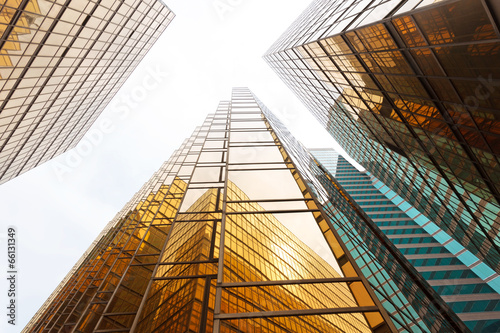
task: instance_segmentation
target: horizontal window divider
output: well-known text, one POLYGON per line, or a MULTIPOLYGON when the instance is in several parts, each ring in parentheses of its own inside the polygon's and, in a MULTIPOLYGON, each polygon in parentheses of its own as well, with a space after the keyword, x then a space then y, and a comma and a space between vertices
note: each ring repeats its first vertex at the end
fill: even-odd
POLYGON ((281 145, 272 143, 273 144, 246 144, 236 145, 231 143, 229 146, 231 148, 249 148, 256 147, 254 148, 263 147, 281 147, 281 145))
POLYGON ((245 203, 264 202, 276 202, 295 201, 314 201, 314 199, 310 198, 309 199, 303 198, 291 198, 289 199, 270 199, 250 200, 237 200, 227 201, 227 203, 245 203))
POLYGON ((256 211, 236 212, 226 212, 226 215, 230 215, 249 214, 270 214, 291 213, 301 213, 314 212, 318 212, 321 210, 315 209, 297 209, 295 210, 274 210, 256 211))
POLYGON ((176 223, 189 223, 206 222, 215 222, 213 221, 219 222, 222 220, 220 219, 200 219, 196 220, 177 220, 176 223))
POLYGON ((250 168, 248 169, 228 169, 228 171, 238 172, 245 171, 275 171, 288 170, 292 170, 295 168, 250 168))
POLYGON ((243 163, 245 162, 237 163, 229 163, 229 166, 242 165, 259 165, 276 164, 290 164, 290 162, 285 162, 281 161, 279 162, 249 162, 243 163))
POLYGON ((136 315, 137 312, 118 312, 114 313, 104 313, 101 315, 106 316, 112 316, 129 315, 136 315))
POLYGON ((263 121, 263 118, 235 118, 233 119, 232 117, 231 122, 240 122, 257 121, 263 121))
POLYGON ((230 131, 233 132, 255 132, 253 133, 262 132, 268 132, 270 131, 266 128, 231 128, 230 131))
MULTIPOLYGON (((186 212, 178 212, 178 215, 183 215, 196 214, 200 214, 213 213, 213 214, 217 213, 221 214, 222 212, 222 210, 218 210, 220 211, 202 211, 186 212)), ((197 222, 197 219, 196 220, 197 222)))
POLYGON ((290 280, 262 281, 242 282, 234 282, 218 284, 217 286, 224 288, 252 287, 264 286, 283 285, 308 284, 336 283, 357 282, 362 280, 358 277, 339 277, 337 278, 308 279, 290 280))
POLYGON ((186 279, 206 278, 208 277, 213 279, 217 278, 217 274, 207 274, 205 275, 189 275, 181 276, 163 277, 154 277, 153 280, 167 280, 186 279))
MULTIPOLYGON (((227 152, 227 148, 204 148, 202 152, 227 152)), ((192 165, 190 164, 194 165, 198 163, 194 162, 193 162, 189 164, 192 165)), ((178 165, 186 165, 181 163, 181 164, 178 165)))
POLYGON ((187 264, 191 264, 210 263, 218 263, 218 258, 214 258, 216 259, 206 260, 187 261, 179 262, 166 262, 158 263, 159 266, 164 265, 176 265, 187 264))
POLYGON ((275 141, 273 140, 266 140, 264 141, 232 141, 230 142, 230 146, 236 144, 241 144, 245 145, 250 144, 275 144, 275 141))
POLYGON ((257 312, 236 313, 232 313, 214 314, 214 319, 226 320, 239 319, 261 318, 276 317, 301 316, 321 315, 330 314, 360 313, 365 312, 377 312, 380 310, 375 306, 364 306, 362 307, 346 307, 332 308, 316 309, 294 310, 271 311, 257 312))
POLYGON ((226 162, 198 162, 196 166, 197 167, 222 167, 226 166, 226 162))
POLYGON ((203 186, 199 185, 201 186, 191 186, 186 189, 222 189, 225 187, 223 186, 203 186))

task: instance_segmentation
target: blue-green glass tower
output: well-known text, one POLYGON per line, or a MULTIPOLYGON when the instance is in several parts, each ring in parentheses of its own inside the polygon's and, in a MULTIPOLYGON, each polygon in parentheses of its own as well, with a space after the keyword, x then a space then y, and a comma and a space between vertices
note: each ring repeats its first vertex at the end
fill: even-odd
POLYGON ((496 273, 452 238, 370 173, 358 170, 340 155, 332 149, 310 149, 313 156, 337 181, 402 253, 432 287, 473 332, 500 332, 500 278, 496 273))

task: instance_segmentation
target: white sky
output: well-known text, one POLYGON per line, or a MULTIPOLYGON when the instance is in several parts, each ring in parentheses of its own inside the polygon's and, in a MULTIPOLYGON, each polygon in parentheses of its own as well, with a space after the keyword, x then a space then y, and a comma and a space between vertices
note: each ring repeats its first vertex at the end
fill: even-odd
MULTIPOLYGON (((207 114, 215 111, 219 100, 229 100, 232 86, 248 86, 288 127, 294 135, 308 147, 339 147, 263 60, 262 55, 308 5, 311 0, 166 0, 167 5, 178 15, 91 129, 93 142, 85 138, 73 153, 68 152, 0 186, 1 217, 0 222, 0 247, 4 257, 0 266, 6 273, 6 226, 16 226, 18 236, 18 271, 17 326, 6 324, 5 313, 0 323, 0 332, 20 332, 102 229, 172 153, 203 121, 207 114), (167 73, 156 77, 162 82, 157 84, 150 72, 167 73), (135 98, 134 107, 127 106, 125 100, 135 98), (226 12, 217 11, 215 5, 225 6, 226 12)), ((7 304, 7 280, 0 278, 0 304, 7 304)))

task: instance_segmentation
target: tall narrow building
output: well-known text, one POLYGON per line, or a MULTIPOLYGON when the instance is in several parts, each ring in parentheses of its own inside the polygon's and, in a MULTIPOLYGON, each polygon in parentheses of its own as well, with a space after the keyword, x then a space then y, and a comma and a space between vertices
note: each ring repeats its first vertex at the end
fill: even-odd
POLYGON ((161 0, 60 1, 38 0, 0 0, 0 184, 5 182, 74 147, 84 135, 175 16, 161 0))
POLYGON ((275 116, 247 88, 234 88, 231 100, 221 102, 216 112, 208 117, 109 224, 22 332, 304 332, 468 332, 467 328, 391 243, 373 228, 374 224, 348 196, 338 183, 319 167, 301 144, 297 142, 275 116), (369 260, 363 268, 357 264, 363 260, 369 260), (363 253, 361 261, 354 258, 363 253))
POLYGON ((380 181, 368 172, 358 170, 340 155, 332 149, 309 149, 315 159, 321 163, 374 222, 443 299, 473 332, 500 332, 500 276, 448 235, 380 181))
POLYGON ((500 273, 500 110, 499 106, 500 90, 500 7, 498 1, 455 0, 433 1, 408 0, 382 1, 339 0, 335 1, 316 0, 273 45, 264 57, 269 64, 305 104, 350 156, 472 253, 500 273))

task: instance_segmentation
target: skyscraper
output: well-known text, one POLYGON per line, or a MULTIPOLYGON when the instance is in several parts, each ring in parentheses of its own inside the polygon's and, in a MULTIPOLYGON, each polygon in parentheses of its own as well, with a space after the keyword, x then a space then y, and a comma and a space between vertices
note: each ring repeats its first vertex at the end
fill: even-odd
POLYGON ((209 116, 109 224, 28 325, 23 332, 57 331, 74 332, 272 332, 466 332, 467 328, 385 237, 376 233, 369 219, 334 180, 328 182, 328 177, 272 113, 247 88, 234 88, 231 100, 221 102, 215 114, 209 116), (361 260, 370 260, 361 269, 352 255, 367 253, 361 260), (339 231, 351 226, 353 230, 341 237, 339 231), (353 247, 362 235, 364 242, 353 247))
POLYGON ((160 0, 134 0, 97 2, 85 0, 60 2, 44 0, 5 0, 0 2, 0 184, 74 147, 90 127, 175 16, 160 0))
POLYGON ((500 34, 499 29, 500 8, 497 1, 404 1, 325 1, 317 0, 307 9, 267 52, 265 59, 346 151, 370 172, 494 270, 500 273, 500 201, 499 192, 500 176, 499 69, 500 34))
POLYGON ((335 178, 368 215, 406 257, 409 261, 458 315, 473 332, 496 332, 500 330, 500 316, 498 310, 500 306, 500 278, 498 274, 488 267, 405 201, 372 175, 358 170, 341 156, 332 149, 309 149, 313 155, 335 178))

